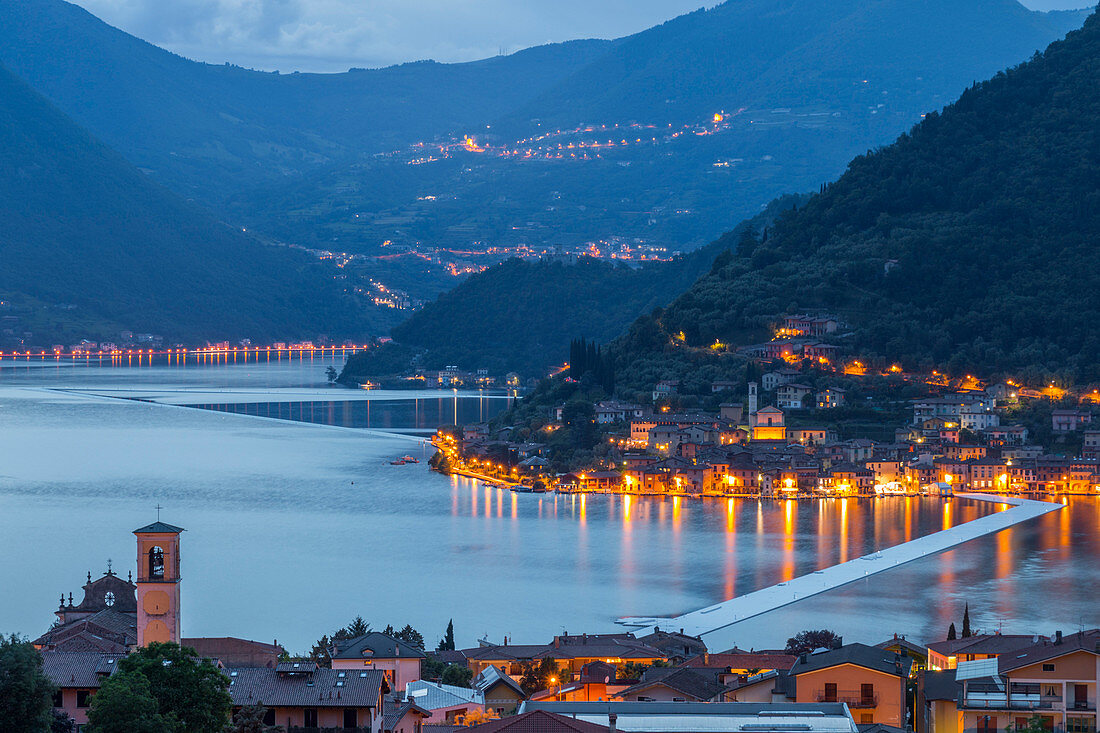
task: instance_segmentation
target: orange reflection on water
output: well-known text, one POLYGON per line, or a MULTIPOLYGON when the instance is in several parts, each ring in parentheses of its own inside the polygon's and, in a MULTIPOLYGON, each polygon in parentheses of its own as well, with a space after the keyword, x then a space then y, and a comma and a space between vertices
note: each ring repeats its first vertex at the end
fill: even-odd
POLYGON ((798 503, 794 500, 789 500, 785 502, 784 515, 784 544, 782 574, 784 582, 793 579, 795 571, 795 555, 794 551, 795 541, 795 514, 798 503))
POLYGON ((736 519, 734 499, 730 498, 727 502, 724 564, 723 569, 724 581, 723 598, 730 599, 735 598, 736 586, 736 519))
POLYGON ((950 529, 953 525, 952 503, 949 501, 945 501, 943 508, 942 530, 950 529))
POLYGON ((840 534, 840 542, 839 547, 840 555, 838 559, 839 563, 847 562, 848 558, 849 525, 848 508, 849 498, 842 498, 840 501, 841 519, 840 534))

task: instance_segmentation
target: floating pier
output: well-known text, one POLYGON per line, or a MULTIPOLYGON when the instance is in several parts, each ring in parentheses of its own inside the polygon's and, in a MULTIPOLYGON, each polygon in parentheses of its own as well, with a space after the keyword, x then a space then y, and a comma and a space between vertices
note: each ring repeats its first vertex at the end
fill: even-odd
POLYGON ((965 493, 954 497, 1007 505, 1007 509, 824 569, 820 570, 695 611, 674 617, 623 617, 617 623, 636 628, 635 634, 645 635, 660 627, 667 629, 683 629, 683 633, 693 636, 701 636, 876 574, 895 568, 912 561, 947 550, 974 539, 998 532, 1012 526, 1063 508, 1063 504, 1012 497, 965 493))

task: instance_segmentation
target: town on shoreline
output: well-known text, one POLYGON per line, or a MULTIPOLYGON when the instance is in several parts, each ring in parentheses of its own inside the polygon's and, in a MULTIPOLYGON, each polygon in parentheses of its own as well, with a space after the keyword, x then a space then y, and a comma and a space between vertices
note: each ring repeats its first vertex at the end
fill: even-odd
POLYGON ((136 530, 137 563, 124 580, 110 562, 99 579, 88 573, 81 600, 62 595, 52 626, 32 642, 15 636, 0 640, 0 710, 11 711, 3 730, 37 730, 36 721, 51 720, 46 730, 98 733, 172 729, 167 721, 183 721, 183 730, 199 732, 370 733, 531 733, 698 732, 815 733, 1095 733, 1100 657, 1100 629, 1010 634, 973 629, 968 605, 940 638, 922 643, 882 629, 861 640, 846 640, 827 630, 794 630, 783 649, 760 649, 747 642, 726 650, 710 650, 702 637, 660 626, 631 633, 561 633, 548 640, 481 639, 475 647, 460 648, 452 622, 434 647, 414 628, 374 630, 361 617, 319 640, 308 653, 293 655, 280 645, 235 637, 185 637, 181 631, 182 529, 159 520, 136 530))
POLYGON ((956 491, 1033 495, 1100 494, 1100 422, 1094 426, 1092 408, 1100 403, 1098 389, 1075 391, 1052 383, 1033 388, 1012 379, 987 383, 970 374, 952 379, 939 372, 909 373, 894 363, 877 370, 858 360, 837 364, 836 347, 796 335, 826 333, 832 318, 788 317, 772 342, 752 347, 745 353, 741 380, 713 380, 704 394, 682 394, 680 380, 657 380, 645 394, 614 389, 610 360, 582 344, 573 361, 588 360, 586 365, 567 364, 507 412, 490 422, 440 428, 434 437, 433 468, 519 490, 689 496, 786 498, 900 495, 948 495, 956 491))

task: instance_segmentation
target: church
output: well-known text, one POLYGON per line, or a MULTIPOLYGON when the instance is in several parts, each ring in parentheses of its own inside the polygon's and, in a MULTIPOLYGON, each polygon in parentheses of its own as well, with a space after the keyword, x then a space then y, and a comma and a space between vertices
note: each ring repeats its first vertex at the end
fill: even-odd
POLYGON ((93 581, 89 571, 80 602, 75 604, 73 594, 62 594, 53 626, 33 643, 42 656, 44 671, 59 689, 53 705, 70 716, 79 732, 85 729, 93 695, 118 668, 118 662, 133 651, 154 642, 174 642, 195 650, 200 658, 209 659, 226 675, 235 708, 261 703, 268 709, 266 723, 284 725, 286 729, 332 727, 382 733, 383 707, 391 687, 388 672, 375 666, 352 673, 319 667, 311 662, 287 661, 282 646, 232 637, 183 637, 181 625, 181 534, 186 530, 159 520, 134 531, 137 547, 136 580, 131 570, 125 579, 115 572, 110 561, 103 576, 93 581))

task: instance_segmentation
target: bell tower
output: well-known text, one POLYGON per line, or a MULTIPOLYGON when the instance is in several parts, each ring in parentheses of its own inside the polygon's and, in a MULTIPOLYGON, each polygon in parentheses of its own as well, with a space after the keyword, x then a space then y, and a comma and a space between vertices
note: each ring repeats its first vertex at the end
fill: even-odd
POLYGON ((134 531, 137 538, 137 630, 138 646, 143 647, 153 642, 180 642, 180 535, 184 529, 162 522, 158 521, 134 531))

